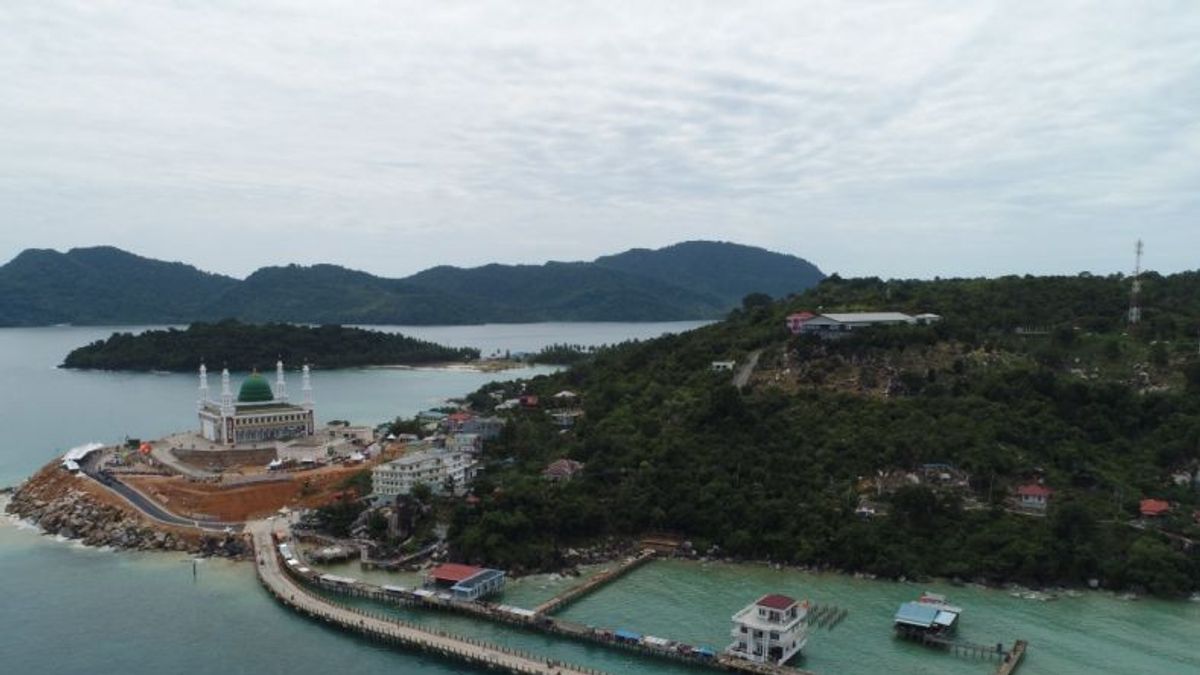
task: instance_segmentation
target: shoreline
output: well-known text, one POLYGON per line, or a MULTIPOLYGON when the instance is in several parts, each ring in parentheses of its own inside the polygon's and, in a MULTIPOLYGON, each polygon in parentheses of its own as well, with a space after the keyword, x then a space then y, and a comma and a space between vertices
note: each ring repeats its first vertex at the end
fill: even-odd
MULTIPOLYGON (((498 372, 536 366, 563 367, 557 364, 533 363, 512 359, 482 359, 475 361, 451 361, 410 364, 363 364, 324 368, 314 365, 313 370, 317 372, 330 372, 356 370, 395 370, 469 372, 498 372)), ((130 373, 156 375, 194 374, 194 370, 166 370, 159 368, 116 368, 68 366, 60 362, 52 368, 79 372, 130 373)))
MULTIPOLYGON (((98 537, 88 529, 77 532, 54 516, 60 510, 52 507, 38 517, 21 511, 12 488, 0 489, 0 511, 16 529, 36 530, 38 534, 61 542, 114 552, 146 552, 181 553, 204 558, 213 557, 243 562, 252 560, 241 534, 228 534, 221 537, 197 533, 190 535, 173 532, 173 528, 133 515, 118 519, 114 537, 98 537), (46 525, 42 521, 49 513, 50 519, 46 525)), ((1034 602, 1046 602, 1097 594, 1123 601, 1154 600, 1172 603, 1200 603, 1200 595, 1165 597, 1125 589, 1095 588, 1075 585, 1029 586, 1013 581, 990 583, 933 577, 895 579, 831 568, 825 569, 799 565, 787 565, 768 561, 672 554, 662 554, 658 560, 697 564, 765 568, 777 572, 817 576, 831 575, 846 580, 910 585, 935 584, 975 589, 1006 594, 1013 598, 1034 602)), ((509 575, 513 582, 555 576, 563 580, 587 577, 595 568, 616 563, 638 549, 637 544, 627 546, 605 547, 608 555, 598 556, 591 550, 580 554, 580 561, 555 570, 531 571, 509 575)), ((115 508, 91 502, 88 507, 102 511, 115 508)))

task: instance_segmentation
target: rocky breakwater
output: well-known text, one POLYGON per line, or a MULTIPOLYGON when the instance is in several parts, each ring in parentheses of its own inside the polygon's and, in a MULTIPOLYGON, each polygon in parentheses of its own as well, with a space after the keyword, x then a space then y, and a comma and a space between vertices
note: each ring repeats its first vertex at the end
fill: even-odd
POLYGON ((6 512, 35 524, 45 533, 82 541, 84 545, 103 546, 129 550, 157 550, 186 552, 196 555, 231 557, 240 557, 248 554, 249 549, 240 536, 208 533, 163 525, 142 517, 132 508, 87 478, 71 475, 54 463, 44 468, 12 492, 5 508, 6 512))

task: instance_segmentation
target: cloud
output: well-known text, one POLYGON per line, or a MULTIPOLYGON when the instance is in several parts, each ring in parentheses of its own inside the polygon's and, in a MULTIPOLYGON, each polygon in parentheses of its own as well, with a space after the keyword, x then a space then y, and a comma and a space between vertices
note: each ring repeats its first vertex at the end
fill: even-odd
POLYGON ((0 6, 0 252, 12 256, 25 247, 110 243, 239 275, 266 263, 331 261, 386 274, 405 274, 432 264, 586 258, 631 246, 655 246, 693 237, 732 239, 795 253, 843 273, 913 276, 1124 269, 1130 240, 1146 238, 1150 265, 1167 270, 1194 267, 1200 162, 1200 7, 1191 2, 763 2, 738 6, 694 2, 496 3, 132 3, 121 5, 39 0, 0 6))

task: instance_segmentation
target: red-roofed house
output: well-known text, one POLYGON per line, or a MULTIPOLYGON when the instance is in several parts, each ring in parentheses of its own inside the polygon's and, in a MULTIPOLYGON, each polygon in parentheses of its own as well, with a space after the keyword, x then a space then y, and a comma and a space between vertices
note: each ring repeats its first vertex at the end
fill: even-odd
POLYGON ((797 604, 797 601, 787 596, 778 594, 769 594, 760 598, 756 603, 760 607, 782 611, 786 610, 797 604))
POLYGON ((451 563, 444 563, 431 569, 428 574, 428 579, 435 584, 444 585, 452 585, 469 578, 483 571, 484 568, 470 565, 451 563))
POLYGON ((762 597, 733 616, 732 636, 735 641, 726 649, 729 653, 755 662, 782 665, 803 649, 807 640, 807 602, 802 604, 790 597, 777 594, 769 594, 762 597))
POLYGON ((1140 513, 1143 517, 1152 518, 1160 517, 1170 512, 1171 508, 1170 504, 1166 500, 1152 499, 1144 499, 1140 501, 1139 508, 1140 513))
POLYGON ((1048 502, 1054 491, 1047 486, 1035 483, 1031 483, 1019 486, 1016 490, 1019 505, 1024 508, 1039 511, 1043 511, 1047 508, 1048 502))

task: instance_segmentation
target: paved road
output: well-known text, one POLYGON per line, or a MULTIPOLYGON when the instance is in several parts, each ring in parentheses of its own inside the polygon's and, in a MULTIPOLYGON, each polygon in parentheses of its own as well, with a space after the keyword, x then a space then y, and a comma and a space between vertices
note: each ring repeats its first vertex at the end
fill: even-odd
POLYGON ((733 385, 740 390, 747 384, 751 375, 759 360, 762 351, 761 349, 753 352, 749 355, 746 362, 738 370, 734 376, 733 381, 733 385))
POLYGON ((334 604, 309 592, 283 572, 270 534, 277 526, 273 521, 254 521, 247 524, 247 530, 253 537, 259 577, 277 599, 306 613, 357 632, 381 635, 410 646, 443 653, 467 660, 516 673, 578 675, 600 675, 600 671, 573 666, 477 641, 429 631, 412 624, 389 620, 334 604))
POLYGON ((165 524, 214 531, 224 531, 228 528, 238 532, 242 529, 242 523, 229 523, 207 520, 186 519, 164 509, 147 496, 127 485, 108 473, 88 468, 85 472, 88 476, 118 495, 148 518, 165 524))

